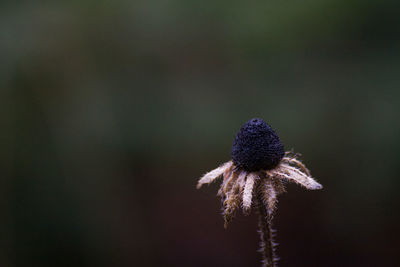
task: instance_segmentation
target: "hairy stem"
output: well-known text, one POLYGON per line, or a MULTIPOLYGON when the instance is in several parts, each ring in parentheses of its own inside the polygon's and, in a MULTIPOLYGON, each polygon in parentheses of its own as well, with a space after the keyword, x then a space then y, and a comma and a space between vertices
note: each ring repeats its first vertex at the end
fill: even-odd
POLYGON ((260 251, 262 254, 263 258, 262 262, 264 267, 275 267, 278 259, 275 254, 274 248, 275 244, 273 240, 273 231, 271 227, 271 216, 269 216, 267 207, 263 200, 262 194, 261 190, 262 188, 260 185, 257 189, 257 207, 259 215, 259 230, 261 242, 260 243, 260 251))

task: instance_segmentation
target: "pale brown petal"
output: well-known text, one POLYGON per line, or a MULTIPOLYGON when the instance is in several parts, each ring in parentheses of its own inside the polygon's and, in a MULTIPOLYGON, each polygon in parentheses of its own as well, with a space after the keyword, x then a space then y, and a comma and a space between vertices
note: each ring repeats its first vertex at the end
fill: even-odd
POLYGON ((270 179, 265 179, 263 183, 263 200, 267 207, 268 211, 268 215, 271 217, 276 207, 277 199, 277 195, 278 195, 270 179))
POLYGON ((232 164, 224 171, 223 176, 223 180, 221 185, 218 191, 217 196, 226 197, 226 193, 230 190, 227 190, 226 184, 231 182, 230 181, 234 178, 234 171, 235 167, 234 164, 232 164))
POLYGON ((275 190, 277 194, 278 195, 282 193, 286 192, 286 190, 282 180, 280 179, 275 178, 277 177, 272 177, 270 178, 275 190))
POLYGON ((270 171, 270 174, 276 176, 292 181, 301 185, 308 189, 313 190, 315 190, 322 189, 322 185, 317 182, 310 176, 296 168, 284 163, 277 167, 277 168, 270 171))
POLYGON ((223 182, 221 186, 222 190, 222 192, 226 194, 226 193, 230 191, 238 178, 238 171, 236 170, 232 170, 234 171, 229 172, 228 176, 226 178, 224 174, 224 178, 223 182))
POLYGON ((245 171, 241 171, 238 176, 238 178, 231 182, 233 183, 233 184, 230 190, 224 194, 225 197, 223 201, 223 206, 224 208, 223 215, 225 223, 224 222, 224 227, 227 228, 228 224, 232 219, 234 216, 236 211, 240 204, 241 196, 244 187, 246 174, 248 173, 245 171))
POLYGON ((239 175, 237 182, 239 187, 240 187, 240 192, 242 195, 245 186, 246 178, 248 174, 246 171, 242 170, 239 175))
POLYGON ((282 159, 282 162, 285 162, 289 164, 294 165, 300 169, 301 171, 305 173, 309 176, 311 176, 310 172, 302 162, 294 157, 290 157, 286 156, 282 159))
POLYGON ((198 190, 203 184, 208 184, 212 182, 223 174, 225 170, 232 166, 232 161, 230 161, 225 163, 219 167, 205 174, 198 182, 197 186, 198 190))
POLYGON ((253 189, 255 181, 258 177, 258 176, 256 173, 252 172, 247 175, 247 177, 244 188, 243 193, 243 209, 246 214, 249 210, 250 210, 252 202, 253 189))

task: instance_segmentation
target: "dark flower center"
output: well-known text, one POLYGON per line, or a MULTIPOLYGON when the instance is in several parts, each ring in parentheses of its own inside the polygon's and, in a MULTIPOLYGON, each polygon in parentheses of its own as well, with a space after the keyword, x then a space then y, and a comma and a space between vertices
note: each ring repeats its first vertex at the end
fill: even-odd
POLYGON ((284 148, 277 134, 266 122, 259 118, 254 118, 244 124, 239 131, 236 136, 233 144, 231 153, 232 159, 235 165, 248 171, 257 171, 263 169, 265 170, 272 169, 278 165, 284 155, 284 148))

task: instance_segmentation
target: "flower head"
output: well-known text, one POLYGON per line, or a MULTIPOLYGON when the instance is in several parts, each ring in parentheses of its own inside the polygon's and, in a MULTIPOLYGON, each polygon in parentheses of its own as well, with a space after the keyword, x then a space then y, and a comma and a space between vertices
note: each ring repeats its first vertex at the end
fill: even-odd
POLYGON ((284 153, 284 148, 277 134, 266 122, 259 118, 254 118, 247 122, 241 127, 234 140, 231 153, 232 160, 225 163, 219 167, 205 174, 198 182, 197 188, 199 188, 204 184, 209 184, 221 176, 223 176, 223 180, 217 195, 221 196, 223 204, 223 214, 226 228, 239 206, 242 206, 244 214, 248 214, 253 206, 256 206, 260 215, 260 231, 262 243, 261 247, 264 257, 264 266, 275 266, 277 259, 274 253, 274 243, 272 240, 272 231, 270 228, 270 221, 276 208, 277 197, 280 193, 285 192, 284 181, 292 181, 310 190, 321 189, 322 185, 315 181, 311 176, 309 171, 298 158, 296 154, 289 152, 284 153))

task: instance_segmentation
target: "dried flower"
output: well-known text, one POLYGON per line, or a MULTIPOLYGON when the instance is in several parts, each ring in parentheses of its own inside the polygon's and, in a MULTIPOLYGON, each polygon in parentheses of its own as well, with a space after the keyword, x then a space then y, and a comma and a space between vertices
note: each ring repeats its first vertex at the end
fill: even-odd
POLYGON ((291 181, 301 185, 310 190, 322 189, 322 185, 315 181, 312 177, 308 169, 297 159, 297 155, 291 152, 284 152, 284 148, 278 136, 272 128, 265 122, 262 119, 254 118, 244 124, 239 131, 235 138, 231 151, 232 160, 223 164, 219 167, 207 173, 198 181, 197 188, 200 188, 204 184, 209 184, 221 176, 223 176, 223 181, 217 194, 222 198, 223 206, 224 227, 226 228, 228 224, 232 219, 237 209, 241 204, 244 214, 249 214, 252 207, 257 207, 259 215, 259 224, 261 240, 261 246, 260 250, 263 255, 263 266, 275 266, 278 259, 275 254, 273 238, 273 231, 271 228, 271 221, 277 202, 277 196, 281 193, 285 192, 283 181, 291 181))

